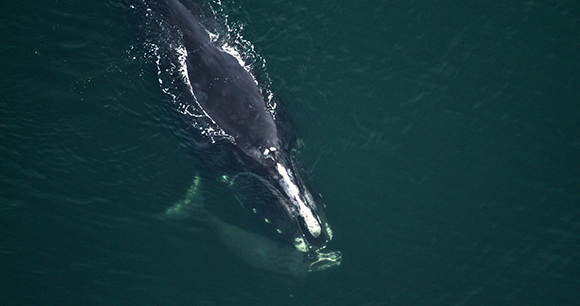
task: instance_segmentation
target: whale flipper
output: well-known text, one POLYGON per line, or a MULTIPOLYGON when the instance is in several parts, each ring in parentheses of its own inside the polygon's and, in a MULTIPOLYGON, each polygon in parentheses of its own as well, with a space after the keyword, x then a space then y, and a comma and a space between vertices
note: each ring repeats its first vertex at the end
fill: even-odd
POLYGON ((163 214, 164 217, 175 219, 184 219, 190 217, 193 209, 195 214, 202 215, 209 213, 202 207, 201 203, 202 199, 200 193, 200 186, 201 180, 199 176, 200 175, 196 175, 191 186, 186 192, 183 198, 178 201, 168 208, 166 210, 163 214))

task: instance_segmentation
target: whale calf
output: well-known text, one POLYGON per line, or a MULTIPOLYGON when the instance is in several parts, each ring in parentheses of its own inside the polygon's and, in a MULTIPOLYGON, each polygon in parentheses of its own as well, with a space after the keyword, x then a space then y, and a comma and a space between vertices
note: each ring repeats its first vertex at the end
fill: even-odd
POLYGON ((220 154, 207 154, 208 160, 224 154, 231 171, 223 176, 224 180, 236 190, 244 206, 259 217, 275 233, 290 242, 298 251, 308 253, 323 249, 332 238, 332 232, 329 226, 319 194, 311 191, 307 186, 292 154, 294 146, 285 135, 285 122, 281 122, 274 109, 270 109, 255 77, 240 62, 237 58, 211 39, 209 32, 191 12, 179 0, 162 0, 161 17, 174 29, 186 51, 184 75, 193 98, 188 102, 190 106, 202 111, 226 136, 224 141, 216 141, 212 146, 220 146, 220 154))

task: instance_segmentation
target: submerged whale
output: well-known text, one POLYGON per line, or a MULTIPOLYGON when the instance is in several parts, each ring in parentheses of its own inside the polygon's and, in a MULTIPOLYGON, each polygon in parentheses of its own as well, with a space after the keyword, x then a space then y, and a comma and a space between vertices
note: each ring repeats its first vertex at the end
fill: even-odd
MULTIPOLYGON (((188 103, 193 107, 200 110, 227 135, 226 140, 216 142, 213 146, 221 146, 221 154, 207 154, 209 159, 224 154, 231 171, 223 177, 237 192, 240 200, 245 207, 257 215, 276 233, 291 243, 298 251, 310 253, 324 248, 332 238, 332 232, 328 224, 319 194, 310 191, 302 177, 296 162, 292 156, 293 144, 288 142, 284 135, 284 124, 275 119, 276 111, 268 107, 267 102, 253 74, 244 68, 238 59, 210 39, 210 33, 179 0, 161 0, 165 4, 161 11, 162 18, 175 30, 187 52, 185 62, 185 78, 194 99, 188 103)), ((221 232, 237 232, 234 230, 224 230, 228 227, 214 219, 213 224, 222 228, 221 232)))
POLYGON ((210 226, 227 249, 232 252, 249 265, 262 270, 299 277, 304 276, 307 272, 319 271, 340 265, 342 256, 339 251, 329 252, 314 251, 310 253, 301 252, 285 242, 274 240, 227 223, 213 215, 203 207, 203 200, 200 194, 200 179, 196 176, 195 180, 183 198, 177 202, 163 213, 165 217, 179 219, 189 217, 200 220, 210 226))

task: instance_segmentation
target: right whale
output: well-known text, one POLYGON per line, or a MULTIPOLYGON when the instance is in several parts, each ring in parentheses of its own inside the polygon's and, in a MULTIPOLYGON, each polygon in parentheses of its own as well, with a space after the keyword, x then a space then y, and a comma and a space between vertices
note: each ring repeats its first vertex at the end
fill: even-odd
POLYGON ((236 190, 236 194, 245 207, 257 215, 273 230, 301 252, 311 252, 323 249, 332 238, 332 233, 326 218, 319 193, 311 192, 307 186, 292 155, 295 146, 284 135, 288 122, 281 122, 283 116, 269 107, 256 79, 248 70, 241 65, 239 60, 210 38, 209 32, 179 0, 163 0, 165 5, 160 8, 160 14, 171 26, 175 33, 181 37, 181 42, 186 51, 184 74, 193 98, 187 103, 196 109, 200 109, 226 136, 227 141, 217 141, 210 146, 220 146, 221 154, 205 154, 211 158, 218 155, 225 155, 230 172, 222 177, 236 190))

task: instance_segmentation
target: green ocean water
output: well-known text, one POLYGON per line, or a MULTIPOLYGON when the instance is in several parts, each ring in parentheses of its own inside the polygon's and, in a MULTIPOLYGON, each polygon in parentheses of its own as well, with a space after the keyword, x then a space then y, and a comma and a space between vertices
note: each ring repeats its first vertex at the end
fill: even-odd
MULTIPOLYGON (((171 223, 153 218, 183 195, 198 170, 196 157, 188 149, 186 128, 159 84, 155 58, 147 57, 145 42, 148 36, 140 0, 108 1, 26 1, 0 3, 0 305, 576 305, 580 297, 580 55, 580 4, 570 1, 222 1, 223 12, 265 61, 272 88, 290 112, 304 145, 299 156, 326 202, 328 217, 336 237, 328 247, 343 252, 342 266, 297 279, 255 269, 240 260, 217 241, 213 233, 192 223, 171 223)), ((233 199, 217 183, 207 182, 208 205, 218 207, 233 199)))

